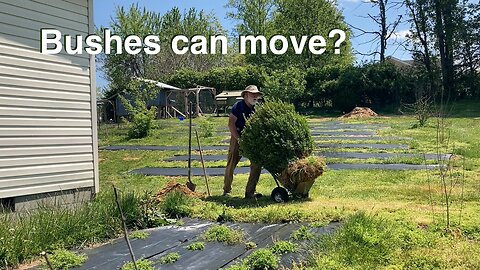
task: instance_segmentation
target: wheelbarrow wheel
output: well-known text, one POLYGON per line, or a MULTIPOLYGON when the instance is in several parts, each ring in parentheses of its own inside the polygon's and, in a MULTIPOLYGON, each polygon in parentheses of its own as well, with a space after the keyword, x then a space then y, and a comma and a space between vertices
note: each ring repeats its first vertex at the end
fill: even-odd
POLYGON ((278 203, 287 202, 289 198, 288 192, 285 188, 281 187, 277 187, 275 188, 274 188, 271 194, 271 196, 272 200, 278 203))

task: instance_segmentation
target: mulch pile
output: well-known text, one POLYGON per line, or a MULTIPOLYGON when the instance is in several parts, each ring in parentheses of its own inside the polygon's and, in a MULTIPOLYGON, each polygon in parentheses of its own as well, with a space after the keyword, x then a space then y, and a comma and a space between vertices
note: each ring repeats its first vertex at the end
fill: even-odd
POLYGON ((378 115, 378 114, 374 112, 374 111, 367 107, 355 107, 352 111, 348 113, 341 116, 340 118, 366 118, 377 117, 378 115))
POLYGON ((165 187, 158 192, 155 196, 157 200, 162 201, 169 193, 174 192, 178 192, 183 194, 187 196, 188 197, 200 197, 204 195, 192 191, 184 184, 177 183, 176 180, 173 180, 168 183, 167 183, 165 187))

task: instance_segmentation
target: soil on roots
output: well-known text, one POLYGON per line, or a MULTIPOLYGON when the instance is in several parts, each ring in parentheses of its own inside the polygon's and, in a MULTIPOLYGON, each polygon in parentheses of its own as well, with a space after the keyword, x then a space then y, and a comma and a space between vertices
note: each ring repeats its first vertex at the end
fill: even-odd
POLYGON ((325 160, 319 157, 311 156, 306 158, 297 160, 290 163, 288 167, 281 173, 279 179, 283 186, 291 191, 296 191, 299 184, 304 183, 314 182, 316 178, 322 175, 324 171, 325 165, 325 160))

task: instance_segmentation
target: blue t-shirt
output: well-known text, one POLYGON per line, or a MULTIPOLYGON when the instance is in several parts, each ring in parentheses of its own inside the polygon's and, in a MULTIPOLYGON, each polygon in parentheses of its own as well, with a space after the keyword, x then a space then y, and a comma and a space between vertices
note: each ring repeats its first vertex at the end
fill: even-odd
POLYGON ((235 123, 235 125, 237 130, 241 135, 241 131, 244 129, 246 121, 254 111, 254 107, 250 108, 246 103, 244 100, 242 100, 237 102, 232 106, 231 113, 238 118, 237 119, 235 123))

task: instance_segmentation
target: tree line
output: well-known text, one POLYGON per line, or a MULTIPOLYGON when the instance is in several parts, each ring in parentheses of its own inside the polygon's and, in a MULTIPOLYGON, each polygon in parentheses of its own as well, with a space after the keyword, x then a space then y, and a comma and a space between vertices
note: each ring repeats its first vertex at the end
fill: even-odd
POLYGON ((134 76, 162 81, 183 88, 199 85, 215 87, 217 91, 242 89, 249 84, 259 85, 268 96, 273 96, 301 107, 329 107, 341 110, 350 110, 353 106, 362 105, 380 109, 389 106, 397 106, 424 98, 440 103, 456 98, 480 98, 480 4, 454 0, 407 0, 391 3, 386 0, 372 0, 370 4, 378 8, 378 13, 370 16, 374 22, 370 29, 361 29, 366 33, 373 33, 376 37, 373 42, 379 42, 379 50, 371 53, 379 55, 379 60, 355 65, 351 42, 353 26, 348 25, 334 2, 323 0, 229 0, 225 5, 231 11, 226 15, 237 22, 233 35, 262 35, 268 38, 274 35, 295 36, 327 35, 330 30, 336 28, 344 30, 347 34, 346 41, 341 45, 341 55, 334 55, 332 49, 321 55, 315 55, 306 50, 301 54, 296 54, 291 48, 283 55, 264 54, 246 55, 237 53, 238 42, 231 42, 228 55, 217 54, 195 55, 190 54, 178 55, 169 50, 168 44, 174 36, 182 34, 188 37, 196 35, 210 36, 219 34, 228 35, 215 14, 192 8, 182 12, 176 7, 162 15, 134 5, 128 8, 119 7, 109 26, 113 33, 121 36, 154 34, 161 37, 162 52, 155 55, 140 54, 134 55, 117 54, 103 55, 99 58, 109 85, 106 97, 128 91, 129 82, 134 76), (386 47, 400 20, 408 21, 411 25, 407 43, 402 45, 411 52, 413 60, 411 67, 404 69, 391 65, 385 55, 386 47), (404 7, 405 13, 389 19, 386 11, 393 5, 404 7))

